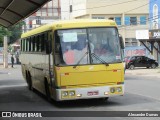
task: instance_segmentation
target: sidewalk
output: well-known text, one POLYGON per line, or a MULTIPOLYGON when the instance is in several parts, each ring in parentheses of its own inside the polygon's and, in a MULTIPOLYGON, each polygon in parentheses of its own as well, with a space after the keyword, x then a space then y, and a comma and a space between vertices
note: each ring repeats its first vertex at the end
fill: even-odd
MULTIPOLYGON (((8 68, 4 68, 3 64, 0 63, 0 70, 3 69, 5 69, 12 68, 10 63, 8 64, 8 68)), ((17 64, 14 64, 14 66, 17 66, 17 64)))
POLYGON ((150 76, 155 76, 160 77, 160 68, 153 69, 141 68, 135 68, 134 70, 126 69, 125 74, 130 75, 137 75, 150 76))
POLYGON ((19 64, 15 64, 13 67, 13 69, 9 63, 8 68, 4 68, 4 67, 1 63, 0 65, 0 75, 4 74, 5 73, 10 73, 8 74, 13 73, 15 72, 16 74, 20 72, 21 72, 21 65, 19 64))
POLYGON ((27 84, 22 75, 21 66, 22 65, 17 65, 15 64, 13 69, 10 65, 9 68, 3 68, 3 65, 0 65, 0 90, 4 89, 5 88, 15 88, 23 86, 26 86, 27 84))

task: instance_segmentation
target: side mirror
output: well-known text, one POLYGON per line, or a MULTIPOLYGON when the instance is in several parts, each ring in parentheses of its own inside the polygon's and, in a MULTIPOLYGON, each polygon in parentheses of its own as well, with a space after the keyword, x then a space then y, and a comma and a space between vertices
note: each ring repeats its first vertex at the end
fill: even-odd
POLYGON ((121 35, 119 35, 120 45, 121 45, 121 49, 124 49, 125 48, 123 39, 121 35))
POLYGON ((47 40, 46 45, 46 54, 50 54, 52 50, 52 44, 51 40, 47 40))

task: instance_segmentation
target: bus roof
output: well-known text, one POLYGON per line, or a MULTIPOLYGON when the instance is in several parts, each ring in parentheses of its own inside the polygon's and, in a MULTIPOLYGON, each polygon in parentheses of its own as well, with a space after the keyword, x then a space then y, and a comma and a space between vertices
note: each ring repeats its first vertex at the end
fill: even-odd
POLYGON ((89 19, 76 19, 72 20, 61 20, 53 22, 53 23, 41 26, 32 30, 22 34, 21 38, 23 38, 37 34, 41 33, 42 32, 48 31, 53 29, 54 30, 62 29, 77 28, 91 27, 95 27, 110 26, 116 26, 116 25, 115 21, 111 20, 105 20, 89 19))

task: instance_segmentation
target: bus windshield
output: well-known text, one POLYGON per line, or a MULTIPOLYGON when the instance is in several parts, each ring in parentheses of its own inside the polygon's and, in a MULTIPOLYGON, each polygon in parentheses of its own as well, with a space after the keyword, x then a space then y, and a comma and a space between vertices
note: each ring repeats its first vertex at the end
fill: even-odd
POLYGON ((102 27, 104 28, 94 28, 78 29, 74 29, 60 30, 56 31, 55 40, 55 59, 56 65, 63 65, 61 66, 68 65, 76 65, 99 64, 105 63, 109 64, 113 63, 122 62, 121 52, 119 40, 119 37, 117 29, 113 27, 106 28, 102 27))

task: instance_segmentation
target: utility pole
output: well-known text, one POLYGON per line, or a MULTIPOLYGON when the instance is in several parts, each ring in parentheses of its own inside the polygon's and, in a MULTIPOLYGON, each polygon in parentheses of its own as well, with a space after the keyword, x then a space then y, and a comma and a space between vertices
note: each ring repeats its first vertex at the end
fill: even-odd
POLYGON ((126 35, 125 22, 125 13, 122 13, 122 27, 123 25, 122 30, 122 35, 124 43, 125 46, 125 39, 126 35))
POLYGON ((8 49, 7 36, 4 36, 4 43, 3 56, 3 62, 4 68, 8 68, 8 52, 7 51, 8 49))

